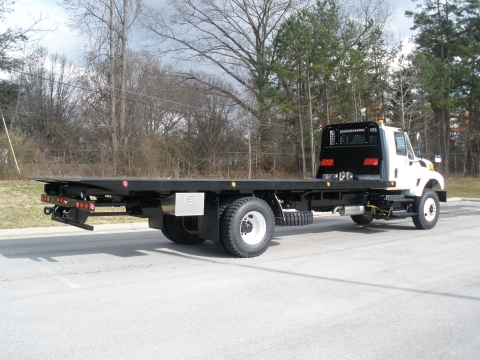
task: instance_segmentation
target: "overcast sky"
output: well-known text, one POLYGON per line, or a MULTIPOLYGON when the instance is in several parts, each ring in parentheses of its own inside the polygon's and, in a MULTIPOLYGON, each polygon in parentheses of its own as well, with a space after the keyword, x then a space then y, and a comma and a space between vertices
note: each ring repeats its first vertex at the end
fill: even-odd
MULTIPOLYGON (((45 28, 52 26, 56 26, 56 31, 46 34, 42 40, 41 45, 47 48, 50 53, 55 53, 64 54, 73 61, 76 61, 78 50, 78 43, 77 34, 67 27, 67 16, 60 5, 58 5, 59 0, 17 0, 13 6, 14 12, 7 16, 7 25, 26 27, 28 23, 28 19, 38 17, 40 13, 47 17, 42 27, 45 28)), ((410 28, 412 25, 412 21, 404 16, 405 10, 415 10, 415 4, 410 0, 390 0, 395 10, 395 14, 390 25, 390 29, 403 38, 408 38, 411 34, 410 28)))

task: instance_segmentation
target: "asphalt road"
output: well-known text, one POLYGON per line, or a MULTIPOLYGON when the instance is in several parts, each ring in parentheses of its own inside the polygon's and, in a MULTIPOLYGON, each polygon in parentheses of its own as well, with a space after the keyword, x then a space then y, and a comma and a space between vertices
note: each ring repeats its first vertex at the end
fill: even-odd
POLYGON ((480 203, 462 202, 443 204, 441 218, 435 229, 428 231, 415 230, 411 220, 375 221, 370 227, 360 227, 347 218, 336 216, 315 218, 314 224, 303 227, 277 227, 273 244, 265 254, 255 259, 240 259, 228 257, 209 242, 195 247, 179 246, 168 241, 157 231, 132 231, 128 232, 10 239, 0 239, 0 359, 480 359, 480 203))

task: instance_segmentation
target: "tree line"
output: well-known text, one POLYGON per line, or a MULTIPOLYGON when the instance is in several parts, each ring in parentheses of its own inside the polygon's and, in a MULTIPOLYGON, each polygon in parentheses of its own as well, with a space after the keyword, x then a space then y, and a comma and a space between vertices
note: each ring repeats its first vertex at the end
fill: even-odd
MULTIPOLYGON (((323 126, 331 123, 385 120, 389 124, 407 129, 413 137, 419 131, 424 139, 424 156, 432 160, 435 155, 442 155, 445 176, 453 169, 452 152, 460 155, 463 175, 478 175, 480 164, 479 73, 480 29, 480 0, 425 0, 404 15, 413 19, 413 50, 407 53, 401 42, 387 29, 393 13, 388 0, 320 0, 314 3, 304 0, 235 0, 229 1, 195 0, 172 0, 163 7, 144 5, 141 0, 63 0, 62 5, 69 15, 70 25, 78 34, 83 46, 81 63, 74 63, 63 54, 50 54, 40 46, 29 47, 29 30, 8 29, 0 35, 0 68, 5 75, 0 85, 0 106, 4 125, 0 133, 0 178, 18 176, 9 142, 18 157, 22 176, 39 175, 62 176, 217 177, 311 177, 316 171, 323 126), (143 46, 136 45, 140 36, 143 46)), ((0 0, 0 22, 15 6, 4 0, 0 0)))

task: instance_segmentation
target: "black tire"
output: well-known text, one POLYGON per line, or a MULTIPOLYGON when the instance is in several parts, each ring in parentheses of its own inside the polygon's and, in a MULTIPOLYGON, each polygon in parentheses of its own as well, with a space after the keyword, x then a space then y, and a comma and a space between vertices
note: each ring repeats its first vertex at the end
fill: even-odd
POLYGON ((236 200, 225 210, 221 220, 220 229, 221 238, 223 244, 230 253, 236 256, 246 258, 255 257, 260 255, 266 251, 273 236, 274 230, 274 216, 272 210, 265 201, 254 197, 244 197, 236 200))
MULTIPOLYGON (((241 198, 240 196, 235 196, 227 198, 226 198, 220 201, 219 206, 218 217, 219 215, 219 224, 221 224, 224 212, 233 202, 241 198)), ((212 240, 218 249, 228 252, 230 252, 229 251, 223 243, 221 235, 221 233, 218 240, 212 240)))
POLYGON ((308 225, 313 223, 313 213, 310 211, 304 211, 288 212, 288 211, 283 213, 285 219, 275 219, 276 225, 285 226, 295 226, 308 225))
POLYGON ((166 224, 166 218, 170 215, 165 215, 164 218, 164 225, 162 230, 161 228, 162 234, 163 232, 164 237, 173 242, 175 242, 175 241, 169 232, 167 227, 166 224))
POLYGON ((171 215, 166 215, 164 227, 166 227, 166 232, 168 236, 163 232, 165 236, 168 239, 176 243, 186 245, 197 245, 202 243, 206 240, 201 238, 198 235, 198 217, 178 217, 171 215))
POLYGON ((372 214, 364 213, 366 214, 358 215, 351 215, 351 218, 356 224, 361 225, 366 225, 370 224, 373 220, 373 218, 372 214))
POLYGON ((412 218, 414 224, 417 229, 424 230, 432 229, 436 224, 438 220, 440 211, 438 194, 431 189, 425 189, 423 192, 422 197, 415 201, 413 210, 415 214, 412 218))

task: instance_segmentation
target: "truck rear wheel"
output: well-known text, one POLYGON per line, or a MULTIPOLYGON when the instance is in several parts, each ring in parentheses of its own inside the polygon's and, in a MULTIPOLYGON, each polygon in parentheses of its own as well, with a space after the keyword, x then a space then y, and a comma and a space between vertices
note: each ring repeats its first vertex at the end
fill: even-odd
POLYGON ((275 219, 276 225, 289 226, 293 226, 308 225, 313 223, 313 213, 310 211, 294 211, 296 212, 285 211, 283 213, 284 219, 275 219))
MULTIPOLYGON (((227 208, 236 200, 240 199, 242 197, 238 196, 231 196, 233 197, 226 198, 220 201, 219 206, 219 210, 218 214, 219 218, 219 224, 221 224, 223 216, 222 216, 227 208)), ((224 251, 229 252, 229 251, 223 243, 222 239, 220 235, 218 240, 212 240, 217 248, 224 251)))
POLYGON ((413 222, 417 229, 425 230, 433 228, 436 224, 438 220, 439 216, 439 200, 438 196, 434 190, 430 189, 425 189, 423 192, 422 197, 416 200, 414 206, 414 212, 416 215, 412 217, 413 222))
POLYGON ((186 245, 197 245, 202 243, 206 240, 201 238, 198 235, 198 218, 194 216, 177 217, 172 215, 165 215, 165 221, 166 231, 163 232, 166 238, 176 243, 186 245), (167 237, 166 232, 168 235, 167 237))
POLYGON ((226 249, 232 254, 236 256, 246 258, 258 256, 266 251, 273 236, 274 228, 274 216, 272 210, 265 201, 254 197, 247 197, 238 199, 231 203, 225 211, 221 219, 220 230, 221 240, 226 249))
POLYGON ((176 242, 175 241, 169 232, 167 227, 166 224, 166 217, 170 215, 165 215, 164 220, 164 225, 162 230, 161 228, 161 231, 165 237, 166 238, 171 241, 174 242, 176 242))
POLYGON ((360 215, 351 215, 351 219, 357 224, 362 225, 366 225, 370 224, 373 220, 373 218, 372 214, 364 214, 360 215))

